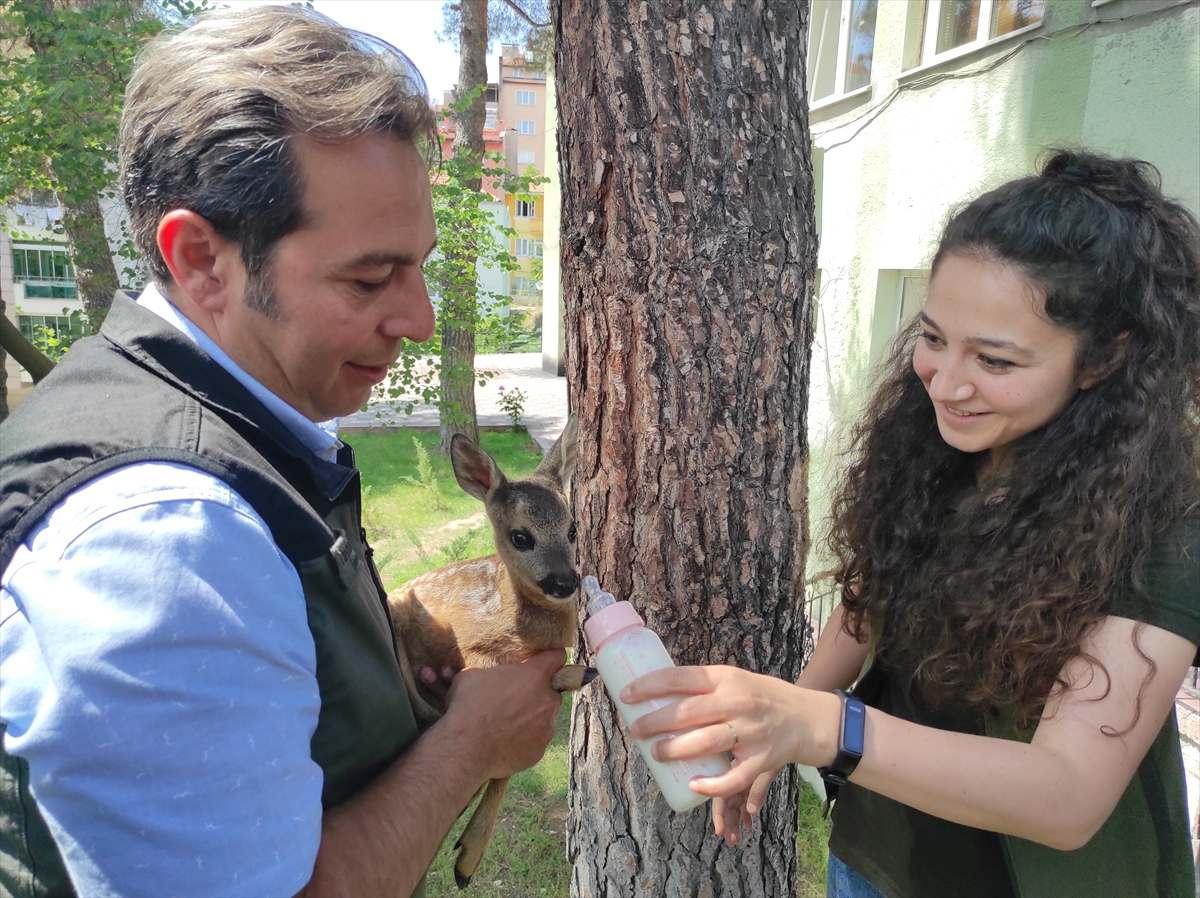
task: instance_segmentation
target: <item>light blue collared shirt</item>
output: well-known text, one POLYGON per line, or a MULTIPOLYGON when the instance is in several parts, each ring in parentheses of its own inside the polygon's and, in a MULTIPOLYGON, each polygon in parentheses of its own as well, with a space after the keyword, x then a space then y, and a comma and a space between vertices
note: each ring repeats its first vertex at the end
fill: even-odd
MULTIPOLYGON (((0 719, 6 726, 5 749, 29 762, 31 788, 80 895, 292 895, 309 881, 320 840, 322 772, 309 753, 320 707, 314 647, 299 575, 275 545, 263 519, 227 485, 205 473, 177 464, 154 462, 126 466, 90 482, 51 510, 17 552, 0 580, 0 719)), ((174 325, 245 386, 317 454, 331 460, 339 445, 335 421, 316 425, 257 383, 152 287, 138 302, 174 325)))

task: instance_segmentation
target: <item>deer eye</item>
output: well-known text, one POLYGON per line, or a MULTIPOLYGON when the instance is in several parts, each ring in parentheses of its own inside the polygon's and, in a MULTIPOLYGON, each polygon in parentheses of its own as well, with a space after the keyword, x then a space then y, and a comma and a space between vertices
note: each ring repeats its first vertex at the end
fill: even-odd
POLYGON ((570 526, 567 534, 569 542, 574 543, 576 540, 577 531, 576 526, 573 522, 570 526))
POLYGON ((514 547, 520 551, 528 551, 534 547, 534 539, 528 532, 522 529, 517 529, 510 532, 510 540, 514 547))

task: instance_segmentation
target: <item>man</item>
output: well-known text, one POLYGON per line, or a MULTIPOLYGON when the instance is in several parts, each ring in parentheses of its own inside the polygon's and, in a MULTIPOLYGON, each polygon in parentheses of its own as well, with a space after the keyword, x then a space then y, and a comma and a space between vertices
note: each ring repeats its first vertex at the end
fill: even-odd
POLYGON ((419 735, 403 689, 382 591, 360 528, 358 475, 330 420, 359 408, 396 358, 402 339, 427 340, 435 324, 420 266, 436 244, 425 151, 437 141, 421 78, 397 50, 296 7, 266 7, 212 16, 147 48, 128 87, 120 141, 123 192, 135 237, 155 279, 136 303, 119 296, 99 336, 80 344, 0 429, 0 892, 19 894, 413 894, 450 825, 481 784, 536 763, 551 737, 560 698, 548 685, 565 654, 547 651, 522 664, 462 672, 453 679, 446 717, 419 735))

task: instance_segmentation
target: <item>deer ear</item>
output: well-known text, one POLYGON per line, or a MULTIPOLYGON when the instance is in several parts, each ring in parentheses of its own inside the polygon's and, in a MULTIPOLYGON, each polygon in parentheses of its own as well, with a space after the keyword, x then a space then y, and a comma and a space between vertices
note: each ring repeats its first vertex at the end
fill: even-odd
POLYGON ((504 477, 493 458, 468 438, 460 433, 452 436, 450 453, 453 469, 458 483, 465 492, 481 501, 486 502, 487 496, 503 483, 504 477))
POLYGON ((558 481, 564 491, 569 490, 570 482, 576 465, 578 432, 578 417, 572 413, 563 432, 538 467, 537 472, 558 481))

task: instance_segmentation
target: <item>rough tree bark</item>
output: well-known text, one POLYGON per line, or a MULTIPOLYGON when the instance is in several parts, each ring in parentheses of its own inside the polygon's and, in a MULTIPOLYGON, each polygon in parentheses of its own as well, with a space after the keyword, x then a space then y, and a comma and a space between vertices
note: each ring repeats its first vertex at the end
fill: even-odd
MULTIPOLYGON (((679 663, 728 663, 789 679, 799 676, 803 626, 803 565, 807 540, 805 427, 816 245, 804 71, 808 5, 790 0, 646 0, 564 0, 553 5, 562 193, 562 288, 566 301, 569 397, 582 422, 575 496, 582 568, 619 596, 631 598, 679 663)), ((793 767, 783 772, 745 845, 731 851, 713 836, 706 810, 673 815, 602 690, 580 692, 573 709, 568 844, 573 896, 785 896, 795 892, 797 777, 793 767)))
MULTIPOLYGON (((442 356, 440 385, 443 403, 447 404, 440 416, 440 450, 448 454, 452 435, 461 433, 478 443, 478 433, 474 390, 475 382, 474 363, 476 347, 474 326, 477 301, 477 280, 473 277, 462 277, 452 295, 443 296, 442 356)), ((462 96, 479 87, 485 88, 455 119, 455 136, 452 146, 454 155, 482 161, 487 78, 488 16, 486 0, 461 0, 460 59, 458 90, 462 96)), ((465 271, 474 272, 477 259, 466 257, 451 262, 465 271)), ((483 183, 481 175, 465 183, 468 188, 478 191, 483 183)))
POLYGON ((63 214, 63 228, 68 238, 71 262, 74 269, 77 288, 88 320, 95 332, 107 313, 119 285, 118 277, 105 230, 104 221, 98 198, 94 191, 78 202, 64 191, 58 194, 63 214))
MULTIPOLYGON (((55 363, 33 344, 28 341, 16 326, 6 317, 0 314, 0 347, 10 355, 30 374, 35 383, 39 382, 54 369, 55 363)), ((0 313, 4 311, 0 306, 0 313)))

